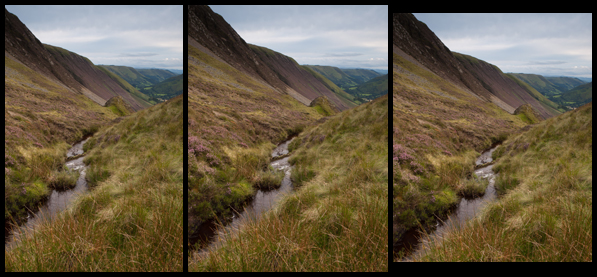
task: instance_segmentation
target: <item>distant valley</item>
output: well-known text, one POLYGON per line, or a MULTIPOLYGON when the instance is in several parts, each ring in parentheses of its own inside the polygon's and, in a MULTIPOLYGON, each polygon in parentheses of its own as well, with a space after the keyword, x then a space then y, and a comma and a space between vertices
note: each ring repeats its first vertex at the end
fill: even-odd
POLYGON ((183 78, 182 74, 176 74, 169 70, 161 69, 136 69, 131 67, 110 65, 99 65, 99 66, 108 70, 126 81, 139 91, 150 97, 148 101, 154 104, 167 100, 183 93, 183 78))

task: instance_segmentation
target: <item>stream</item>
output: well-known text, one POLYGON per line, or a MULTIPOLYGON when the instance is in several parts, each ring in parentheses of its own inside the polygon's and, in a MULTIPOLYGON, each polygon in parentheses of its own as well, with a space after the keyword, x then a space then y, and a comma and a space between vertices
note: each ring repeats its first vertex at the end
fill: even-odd
POLYGON ((494 145, 492 148, 482 153, 477 159, 475 163, 477 168, 474 173, 481 178, 490 180, 483 196, 472 198, 462 197, 459 203, 453 212, 444 220, 437 219, 435 227, 428 231, 429 235, 426 239, 420 239, 424 235, 415 228, 406 232, 401 240, 393 246, 394 253, 398 253, 399 251, 404 249, 407 254, 401 261, 411 261, 416 257, 423 255, 431 242, 441 240, 444 234, 455 228, 459 228, 468 220, 473 218, 489 203, 494 201, 497 197, 495 186, 496 175, 492 169, 494 164, 484 165, 493 162, 492 154, 498 145, 494 145))
MULTIPOLYGON (((50 220, 68 207, 77 196, 88 191, 87 182, 85 178, 87 168, 83 162, 84 156, 65 162, 65 166, 71 170, 76 170, 81 172, 74 188, 66 190, 62 190, 50 189, 52 190, 47 200, 40 207, 38 211, 34 213, 29 213, 25 223, 17 228, 15 227, 12 228, 5 223, 5 248, 10 248, 17 242, 20 235, 28 230, 33 230, 39 224, 45 221, 50 220)), ((90 138, 86 136, 83 140, 76 143, 67 151, 67 159, 83 154, 83 145, 90 138)))
POLYGON ((285 174, 280 188, 268 190, 258 189, 255 195, 244 208, 243 212, 233 212, 232 218, 220 218, 221 222, 224 227, 220 227, 216 219, 210 220, 200 225, 189 238, 190 245, 193 246, 198 242, 200 246, 197 250, 197 254, 207 253, 208 249, 218 247, 224 240, 224 234, 229 233, 236 234, 242 225, 246 224, 247 220, 258 220, 264 212, 268 211, 287 193, 291 191, 293 187, 290 178, 291 167, 288 161, 289 157, 278 158, 288 154, 288 144, 295 138, 291 138, 277 146, 272 152, 270 165, 277 170, 283 170, 285 174))

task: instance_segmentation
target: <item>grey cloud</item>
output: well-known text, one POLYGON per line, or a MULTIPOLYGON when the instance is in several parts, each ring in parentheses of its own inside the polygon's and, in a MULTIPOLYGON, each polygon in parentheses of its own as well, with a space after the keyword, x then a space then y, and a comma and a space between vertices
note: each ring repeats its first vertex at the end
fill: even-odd
POLYGON ((526 64, 531 65, 555 65, 568 63, 564 61, 530 61, 526 64))
POLYGON ((345 53, 326 53, 325 52, 324 57, 348 57, 361 56, 364 54, 360 53, 353 53, 347 52, 345 53))
POLYGON ((147 57, 156 56, 159 54, 155 53, 122 53, 118 56, 121 57, 147 57))

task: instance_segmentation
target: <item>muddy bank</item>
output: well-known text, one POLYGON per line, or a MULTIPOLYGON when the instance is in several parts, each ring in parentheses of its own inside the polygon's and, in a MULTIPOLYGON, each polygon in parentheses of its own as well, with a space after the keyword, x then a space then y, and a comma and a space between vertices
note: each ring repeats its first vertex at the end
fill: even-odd
POLYGON ((33 213, 28 213, 27 217, 24 222, 18 228, 14 228, 11 223, 5 221, 5 247, 11 247, 22 233, 33 229, 43 221, 50 220, 68 207, 77 196, 88 191, 87 182, 85 178, 87 168, 83 162, 83 146, 90 136, 87 136, 82 140, 74 144, 67 152, 67 159, 73 159, 66 162, 65 165, 68 169, 79 171, 80 174, 77 180, 74 188, 65 190, 52 189, 48 198, 40 206, 39 210, 33 213))
POLYGON ((483 207, 497 198, 497 193, 495 187, 496 174, 492 170, 494 161, 491 156, 498 145, 493 145, 491 149, 483 152, 477 159, 475 163, 476 167, 474 173, 482 179, 487 179, 489 183, 483 196, 471 198, 462 197, 458 204, 449 214, 446 218, 437 218, 435 226, 428 228, 423 232, 416 228, 407 231, 399 242, 393 245, 393 251, 395 255, 403 250, 406 254, 402 261, 409 261, 418 256, 424 254, 425 249, 431 242, 440 240, 444 234, 454 228, 458 228, 477 215, 483 207), (425 235, 426 232, 429 236, 425 235))
POLYGON ((212 247, 217 247, 221 242, 224 233, 229 232, 236 233, 241 226, 245 224, 248 220, 255 220, 260 218, 264 212, 268 211, 281 199, 283 195, 290 192, 293 187, 290 178, 291 165, 288 162, 289 157, 288 144, 295 138, 293 137, 281 143, 272 151, 271 158, 273 161, 269 163, 274 169, 284 171, 284 175, 281 186, 276 189, 258 189, 254 197, 247 202, 242 211, 234 211, 230 217, 221 217, 210 220, 198 226, 189 237, 189 241, 192 251, 196 249, 198 253, 202 253, 212 247))

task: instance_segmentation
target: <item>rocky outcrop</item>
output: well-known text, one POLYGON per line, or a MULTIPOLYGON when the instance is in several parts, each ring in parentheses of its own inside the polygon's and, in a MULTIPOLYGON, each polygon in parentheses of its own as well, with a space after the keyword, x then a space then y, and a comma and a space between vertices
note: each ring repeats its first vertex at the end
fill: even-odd
POLYGON ((542 116, 530 105, 528 104, 524 104, 520 106, 514 111, 514 115, 524 114, 529 120, 530 122, 528 123, 533 124, 540 122, 542 120, 542 116))
POLYGON ((310 103, 309 107, 314 107, 319 106, 325 116, 330 116, 340 112, 340 110, 333 104, 335 103, 330 102, 326 96, 320 96, 316 98, 310 103))
POLYGON ((135 111, 134 110, 127 102, 125 102, 121 96, 116 96, 111 98, 105 103, 105 107, 113 106, 116 107, 120 114, 118 115, 125 116, 130 114, 135 111))

